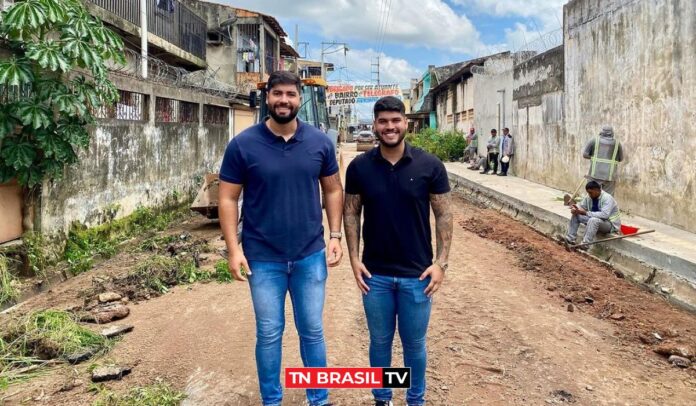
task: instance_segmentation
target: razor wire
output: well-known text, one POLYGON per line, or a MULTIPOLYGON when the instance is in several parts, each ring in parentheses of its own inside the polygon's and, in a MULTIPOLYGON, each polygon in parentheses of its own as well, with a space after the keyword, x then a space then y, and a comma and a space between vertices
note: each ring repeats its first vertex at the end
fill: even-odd
POLYGON ((503 58, 491 58, 485 61, 484 66, 473 66, 470 71, 475 75, 495 76, 513 70, 515 66, 519 65, 538 55, 563 44, 563 29, 559 28, 540 35, 533 41, 527 42, 512 53, 512 64, 508 59, 507 61, 503 58))
MULTIPOLYGON (((229 100, 237 99, 242 95, 248 95, 250 91, 256 89, 256 84, 249 81, 234 85, 218 80, 218 70, 206 69, 192 72, 184 68, 175 66, 155 57, 147 56, 147 62, 148 68, 147 81, 179 88, 187 88, 229 100)), ((142 66, 143 56, 133 49, 125 48, 124 53, 127 61, 126 65, 110 64, 108 68, 112 73, 144 80, 142 73, 142 66)))

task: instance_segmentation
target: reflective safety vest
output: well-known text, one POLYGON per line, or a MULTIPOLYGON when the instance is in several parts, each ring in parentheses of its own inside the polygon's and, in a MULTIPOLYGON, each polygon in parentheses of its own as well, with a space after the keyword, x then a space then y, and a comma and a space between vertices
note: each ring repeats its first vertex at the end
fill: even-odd
POLYGON ((614 139, 614 147, 609 159, 609 153, 611 150, 605 145, 603 149, 598 135, 595 139, 594 150, 591 160, 591 164, 590 177, 608 181, 612 181, 618 163, 616 160, 619 148, 619 142, 614 139))

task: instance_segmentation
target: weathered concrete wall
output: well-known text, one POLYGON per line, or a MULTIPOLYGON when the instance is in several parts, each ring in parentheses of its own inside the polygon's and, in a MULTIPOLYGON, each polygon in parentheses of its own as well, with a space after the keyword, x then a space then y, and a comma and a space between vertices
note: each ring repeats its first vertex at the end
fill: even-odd
POLYGON ((488 59, 484 64, 484 74, 474 74, 472 79, 474 104, 474 126, 479 136, 479 154, 486 154, 486 144, 490 136, 491 129, 497 129, 498 134, 502 134, 502 127, 511 127, 511 134, 515 135, 512 125, 513 71, 513 59, 511 55, 507 54, 497 57, 488 59))
POLYGON ((557 47, 515 66, 513 76, 513 124, 511 131, 516 142, 515 158, 511 164, 516 175, 530 180, 564 190, 569 190, 576 187, 579 180, 574 178, 565 160, 560 158, 560 150, 568 150, 572 143, 566 138, 563 118, 564 58, 563 47, 557 47))
POLYGON ((616 193, 622 208, 646 217, 691 231, 696 231, 696 218, 693 214, 696 200, 696 114, 696 2, 688 0, 573 0, 564 7, 565 33, 566 129, 569 147, 562 150, 560 160, 567 163, 571 175, 576 179, 587 171, 588 163, 582 159, 580 151, 582 144, 597 133, 604 122, 613 125, 618 138, 624 145, 625 161, 620 168, 616 193))
POLYGON ((188 199, 197 191, 202 175, 209 171, 217 172, 230 134, 230 125, 204 125, 200 123, 155 123, 155 96, 199 103, 199 117, 203 117, 203 105, 208 104, 227 106, 224 100, 188 91, 115 77, 114 82, 119 89, 142 93, 149 95, 149 121, 99 120, 97 125, 89 127, 91 142, 89 148, 79 153, 79 163, 67 170, 63 180, 44 184, 42 191, 36 230, 48 235, 56 235, 67 232, 75 220, 92 227, 104 221, 104 212, 115 205, 121 206, 116 216, 120 217, 130 214, 139 206, 151 207, 169 203, 174 195, 178 195, 180 200, 188 199))

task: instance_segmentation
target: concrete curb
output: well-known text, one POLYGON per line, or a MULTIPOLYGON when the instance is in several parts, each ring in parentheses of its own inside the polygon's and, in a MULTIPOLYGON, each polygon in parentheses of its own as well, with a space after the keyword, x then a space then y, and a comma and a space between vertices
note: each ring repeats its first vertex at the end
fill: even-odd
MULTIPOLYGON (((589 253, 596 258, 609 264, 622 273, 627 279, 664 297, 671 302, 692 312, 696 312, 696 280, 687 277, 695 272, 696 263, 665 252, 656 250, 641 244, 637 244, 629 239, 624 239, 593 246, 589 253)), ((449 171, 448 173, 453 193, 471 202, 491 208, 528 225, 539 232, 552 238, 556 235, 565 233, 568 223, 568 218, 558 214, 497 191, 449 171)))

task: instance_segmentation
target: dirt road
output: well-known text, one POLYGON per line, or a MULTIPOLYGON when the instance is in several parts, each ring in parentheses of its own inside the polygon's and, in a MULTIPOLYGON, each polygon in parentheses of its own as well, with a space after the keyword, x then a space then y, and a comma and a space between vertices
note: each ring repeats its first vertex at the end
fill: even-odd
MULTIPOLYGON (((532 230, 496 212, 459 200, 455 201, 455 228, 451 259, 446 284, 436 297, 429 333, 428 401, 432 405, 498 404, 503 405, 573 403, 583 405, 692 405, 696 396, 696 370, 675 368, 652 350, 663 343, 695 348, 696 316, 677 310, 663 300, 634 286, 603 265, 578 254, 571 254, 532 230)), ((247 284, 237 282, 223 285, 212 283, 177 287, 164 296, 134 305, 126 321, 136 327, 105 358, 121 363, 135 365, 131 375, 109 386, 118 392, 162 378, 188 393, 186 405, 259 405, 254 358, 254 321, 247 284)), ((329 272, 325 324, 330 364, 334 366, 368 366, 366 328, 360 298, 347 260, 329 272)), ((95 398, 86 386, 88 364, 76 368, 60 368, 27 384, 11 387, 8 392, 18 392, 6 401, 11 404, 25 400, 33 404, 88 404, 95 398), (66 392, 58 392, 64 381, 75 373, 85 384, 66 392)), ((131 253, 123 253, 101 265, 89 275, 82 275, 28 302, 22 309, 66 306, 77 301, 76 292, 90 284, 91 276, 105 272, 119 272, 142 259, 131 253)), ((222 248, 216 224, 195 217, 170 232, 186 230, 222 248)), ((289 322, 284 339, 284 366, 301 366, 295 329, 289 322)), ((340 405, 369 405, 371 397, 367 391, 332 391, 332 400, 340 405)), ((286 391, 286 405, 301 405, 305 399, 302 391, 286 391)), ((397 392, 396 405, 403 405, 403 392, 397 392)), ((346 165, 355 153, 345 151, 346 165)), ((288 322, 292 320, 288 301, 288 322)))

